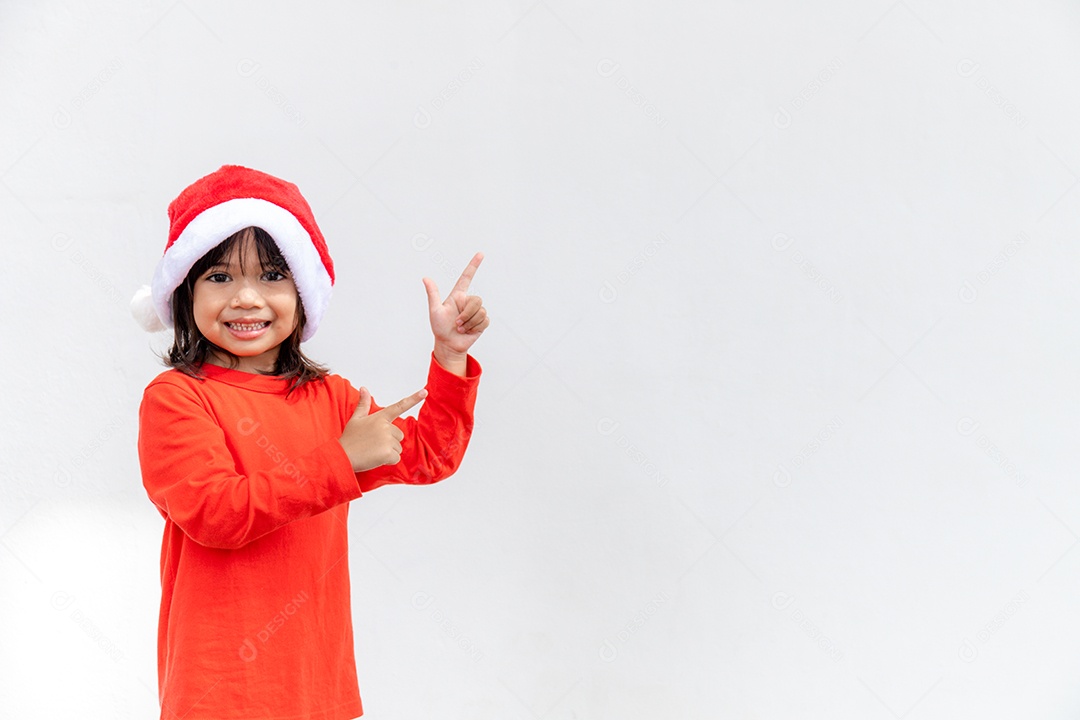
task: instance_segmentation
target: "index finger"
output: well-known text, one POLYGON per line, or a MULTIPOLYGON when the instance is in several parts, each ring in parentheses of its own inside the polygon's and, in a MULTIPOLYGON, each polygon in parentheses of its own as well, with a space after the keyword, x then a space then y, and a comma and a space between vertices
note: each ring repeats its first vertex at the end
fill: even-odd
POLYGON ((467 290, 484 256, 482 252, 477 252, 472 259, 455 284, 451 292, 461 291, 463 292, 467 290))
POLYGON ((397 402, 383 408, 378 412, 385 415, 391 420, 395 419, 422 401, 427 395, 427 390, 425 388, 397 402))

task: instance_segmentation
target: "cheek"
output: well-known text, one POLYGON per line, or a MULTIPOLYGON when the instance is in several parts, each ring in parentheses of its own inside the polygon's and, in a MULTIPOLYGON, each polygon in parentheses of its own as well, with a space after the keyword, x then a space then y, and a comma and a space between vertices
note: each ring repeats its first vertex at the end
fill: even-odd
POLYGON ((299 300, 297 292, 293 289, 283 290, 281 292, 275 293, 271 302, 276 315, 280 318, 289 318, 294 326, 299 319, 299 300))
POLYGON ((193 294, 192 307, 192 314, 197 323, 206 313, 207 299, 204 294, 197 291, 193 294))
POLYGON ((195 322, 200 331, 205 335, 208 329, 215 320, 220 310, 220 303, 211 289, 201 288, 197 285, 193 294, 192 309, 195 322))

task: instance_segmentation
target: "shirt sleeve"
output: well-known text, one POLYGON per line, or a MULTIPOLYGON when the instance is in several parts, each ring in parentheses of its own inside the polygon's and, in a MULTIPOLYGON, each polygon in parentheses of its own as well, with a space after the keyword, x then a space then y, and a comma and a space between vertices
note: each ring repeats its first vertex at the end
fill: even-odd
POLYGON ((202 400, 192 391, 170 383, 155 383, 146 389, 140 407, 138 449, 144 487, 157 508, 198 544, 213 548, 236 549, 292 521, 312 516, 339 504, 358 498, 362 494, 348 459, 336 437, 293 460, 290 466, 244 475, 239 473, 224 432, 202 400), (296 476, 312 479, 303 483, 295 482, 296 476))
MULTIPOLYGON (((440 366, 432 351, 427 385, 428 394, 421 404, 417 417, 400 417, 392 422, 403 431, 401 460, 395 465, 385 465, 355 474, 361 491, 366 492, 387 484, 431 484, 451 476, 460 466, 474 426, 474 412, 477 390, 482 368, 474 356, 466 355, 466 377, 459 376, 440 366)), ((359 392, 349 384, 349 406, 355 408, 359 401, 359 392)), ((372 396, 370 413, 381 409, 372 396)))

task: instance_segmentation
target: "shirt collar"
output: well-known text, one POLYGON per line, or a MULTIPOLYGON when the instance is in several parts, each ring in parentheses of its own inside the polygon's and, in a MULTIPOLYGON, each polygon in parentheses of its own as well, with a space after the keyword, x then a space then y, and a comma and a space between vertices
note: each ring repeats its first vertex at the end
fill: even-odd
POLYGON ((260 392, 278 394, 284 394, 288 391, 290 380, 277 376, 251 373, 219 366, 208 363, 204 363, 199 370, 207 379, 225 383, 240 388, 260 392))

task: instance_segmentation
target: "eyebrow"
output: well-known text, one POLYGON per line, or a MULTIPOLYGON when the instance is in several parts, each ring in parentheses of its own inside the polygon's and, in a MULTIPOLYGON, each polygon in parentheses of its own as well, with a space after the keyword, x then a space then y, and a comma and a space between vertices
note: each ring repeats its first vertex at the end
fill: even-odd
POLYGON ((227 263, 219 262, 209 266, 206 270, 206 272, 217 269, 228 269, 232 267, 233 263, 227 263))
MULTIPOLYGON (((219 262, 207 267, 203 274, 204 275, 217 270, 230 270, 237 264, 233 262, 226 263, 218 261, 219 262)), ((274 263, 262 268, 265 270, 270 269, 284 274, 288 272, 287 264, 278 264, 274 263)))

